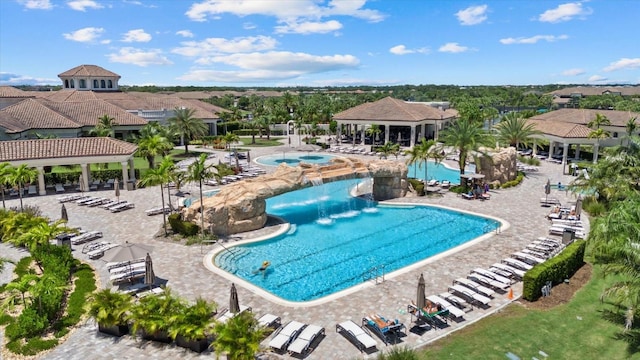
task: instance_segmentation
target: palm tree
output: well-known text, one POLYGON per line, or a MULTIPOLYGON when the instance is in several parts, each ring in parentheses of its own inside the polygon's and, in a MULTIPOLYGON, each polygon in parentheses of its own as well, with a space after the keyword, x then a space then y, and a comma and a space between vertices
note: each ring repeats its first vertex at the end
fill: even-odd
POLYGON ((2 194, 2 198, 3 208, 6 209, 5 196, 5 192, 6 184, 9 183, 10 175, 12 173, 12 169, 11 165, 7 162, 4 162, 0 163, 0 191, 2 194))
POLYGON ((416 159, 411 163, 420 162, 424 163, 425 176, 424 181, 426 185, 428 178, 428 163, 429 159, 433 159, 439 162, 438 150, 435 145, 436 145, 436 140, 426 140, 424 137, 419 144, 415 146, 413 152, 417 153, 415 154, 411 154, 412 158, 408 160, 412 159, 414 155, 416 156, 416 159))
POLYGON ((132 334, 136 334, 138 330, 142 330, 145 338, 148 338, 164 342, 170 342, 170 338, 168 332, 170 328, 173 315, 180 312, 186 306, 183 300, 173 295, 169 288, 165 288, 163 292, 159 295, 143 297, 138 303, 132 306, 129 319, 132 321, 132 334))
POLYGON ((626 122, 625 126, 627 138, 629 144, 631 137, 632 137, 634 132, 638 129, 638 125, 636 122, 637 118, 636 117, 632 117, 626 122))
POLYGON ((17 292, 21 294, 22 301, 23 307, 27 307, 25 294, 29 292, 29 291, 38 280, 38 276, 34 274, 25 274, 18 279, 10 282, 4 288, 9 291, 13 291, 17 292))
POLYGON ((202 238, 204 239, 204 215, 203 195, 202 186, 205 180, 215 176, 212 170, 212 165, 206 163, 207 158, 207 154, 203 153, 197 158, 197 160, 190 164, 187 170, 188 176, 188 181, 195 181, 199 183, 200 212, 201 222, 201 228, 202 238))
POLYGON ((46 244, 60 234, 74 232, 75 230, 66 226, 66 222, 63 220, 59 220, 50 224, 44 220, 30 227, 26 232, 24 232, 17 237, 16 241, 21 244, 25 244, 32 253, 37 248, 46 244))
POLYGON ((609 119, 605 116, 599 113, 596 113, 596 115, 594 119, 588 122, 587 127, 591 128, 592 129, 599 129, 601 126, 606 125, 611 125, 611 123, 609 119))
POLYGON ((197 298, 195 304, 182 308, 182 311, 173 315, 170 322, 169 336, 174 339, 179 346, 190 347, 188 343, 192 343, 193 349, 200 352, 206 349, 209 345, 209 340, 214 328, 213 314, 215 314, 217 306, 214 302, 210 302, 201 298, 197 298))
POLYGON ((200 137, 206 135, 208 130, 207 126, 202 119, 196 118, 194 117, 195 109, 183 108, 176 107, 174 110, 174 116, 167 120, 170 126, 180 138, 185 147, 185 154, 187 154, 189 141, 200 137))
POLYGON ((113 137, 114 133, 113 126, 118 125, 115 121, 115 119, 107 114, 102 115, 104 116, 98 118, 98 122, 95 127, 91 130, 91 134, 100 137, 113 137))
POLYGON ((395 154, 397 158, 398 151, 399 153, 400 148, 399 144, 395 143, 388 142, 383 145, 377 148, 377 150, 380 154, 380 158, 388 158, 389 155, 391 155, 395 154))
POLYGON ((4 272, 5 264, 10 263, 14 263, 11 259, 0 257, 0 273, 4 272))
POLYGON ((533 143, 532 136, 541 134, 541 132, 535 129, 534 124, 528 124, 526 119, 518 116, 518 114, 513 112, 504 116, 501 122, 496 125, 498 140, 518 149, 520 144, 527 146, 533 143))
POLYGON ((224 140, 228 150, 231 150, 231 144, 234 143, 241 141, 238 135, 231 132, 229 132, 223 136, 223 140, 224 140))
POLYGON ((250 312, 244 311, 223 323, 219 323, 215 325, 214 331, 216 335, 213 345, 216 350, 227 354, 227 358, 231 360, 250 360, 254 359, 266 330, 260 326, 257 321, 250 312))
POLYGON ((149 134, 138 139, 138 151, 137 149, 138 156, 144 157, 147 159, 150 169, 154 167, 155 156, 166 156, 173 147, 173 143, 167 138, 160 134, 149 134))
MULTIPOLYGON (((421 150, 417 145, 412 148, 404 151, 404 155, 409 157, 406 161, 407 165, 410 166, 418 163, 422 157, 421 150)), ((416 171, 417 173, 417 166, 415 166, 414 169, 414 178, 417 178, 416 171)))
POLYGON ((23 205, 23 193, 22 189, 24 184, 34 182, 38 175, 38 171, 34 168, 30 168, 27 164, 22 164, 18 166, 11 168, 11 171, 9 175, 9 182, 13 185, 18 187, 19 196, 20 200, 20 207, 22 212, 24 210, 23 205))
POLYGON ((99 327, 99 331, 109 333, 113 335, 120 336, 126 334, 128 331, 127 321, 129 312, 133 304, 132 296, 124 293, 111 291, 111 289, 104 289, 94 293, 89 303, 89 312, 90 316, 94 317, 99 327), (108 328, 118 327, 118 329, 110 329, 108 328))
POLYGON ((441 134, 439 140, 446 145, 456 148, 459 154, 459 167, 461 176, 465 172, 468 154, 474 151, 479 151, 480 146, 490 146, 492 142, 491 137, 482 128, 482 123, 464 119, 460 119, 451 126, 445 129, 441 134))
MULTIPOLYGON (((164 196, 164 192, 163 185, 168 183, 170 179, 174 166, 175 166, 173 162, 169 156, 164 156, 162 163, 158 167, 150 169, 145 173, 140 181, 140 185, 145 186, 153 186, 160 185, 161 202, 163 209, 165 205, 164 196)), ((167 228, 166 213, 162 210, 163 218, 163 225, 165 236, 168 236, 167 228)))
POLYGON ((365 130, 365 134, 368 135, 372 138, 372 144, 373 144, 379 140, 378 138, 379 136, 382 132, 379 125, 375 124, 371 124, 370 127, 365 130))

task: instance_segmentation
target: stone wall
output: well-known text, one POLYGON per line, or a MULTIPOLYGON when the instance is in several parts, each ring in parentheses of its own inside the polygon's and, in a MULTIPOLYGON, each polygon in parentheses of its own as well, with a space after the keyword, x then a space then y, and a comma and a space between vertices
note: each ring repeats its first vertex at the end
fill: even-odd
MULTIPOLYGON (((204 225, 206 229, 218 235, 226 235, 255 230, 263 227, 267 222, 266 205, 266 199, 274 196, 312 186, 315 183, 325 183, 348 179, 373 177, 373 194, 375 200, 385 200, 404 196, 407 191, 407 166, 403 163, 386 160, 378 160, 366 161, 350 158, 336 158, 330 165, 322 166, 305 164, 295 167, 280 165, 273 173, 227 185, 217 194, 203 200, 204 216, 204 225)), ((191 206, 182 210, 183 218, 201 226, 200 205, 199 201, 193 201, 191 206)))
POLYGON ((480 156, 476 172, 485 175, 484 181, 488 183, 494 183, 498 182, 502 184, 508 181, 515 180, 517 176, 517 169, 516 165, 517 157, 516 149, 513 147, 509 147, 498 150, 488 151, 489 157, 480 156))

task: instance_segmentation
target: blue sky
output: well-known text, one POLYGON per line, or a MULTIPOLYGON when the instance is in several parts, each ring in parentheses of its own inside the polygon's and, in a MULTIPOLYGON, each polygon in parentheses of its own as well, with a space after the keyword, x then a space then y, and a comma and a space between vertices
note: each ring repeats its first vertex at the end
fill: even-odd
POLYGON ((267 86, 313 86, 432 84, 483 85, 574 84, 640 84, 640 42, 639 31, 640 0, 552 1, 362 0, 0 0, 0 85, 37 84, 61 84, 56 75, 81 64, 98 65, 121 75, 120 85, 267 86))

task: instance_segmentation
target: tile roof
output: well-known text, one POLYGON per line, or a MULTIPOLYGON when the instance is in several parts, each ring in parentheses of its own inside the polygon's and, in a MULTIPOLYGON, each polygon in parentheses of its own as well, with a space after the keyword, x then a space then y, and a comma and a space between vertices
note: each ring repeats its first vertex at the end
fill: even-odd
POLYGON ((454 110, 444 111, 425 104, 408 102, 390 97, 387 97, 374 102, 362 104, 333 115, 334 120, 358 120, 381 121, 405 121, 416 122, 426 120, 437 120, 451 118, 455 117, 458 113, 454 110))
POLYGON ((19 161, 40 159, 97 156, 132 155, 137 149, 137 145, 116 139, 105 137, 83 137, 81 138, 69 138, 47 139, 25 140, 0 141, 0 162, 11 161, 19 161))
POLYGON ((28 92, 22 90, 11 86, 0 86, 0 98, 20 98, 33 97, 33 95, 28 92))
POLYGON ((567 122, 538 120, 531 118, 527 120, 527 124, 533 124, 535 128, 545 134, 565 138, 588 138, 588 137, 592 130, 584 125, 567 122))
POLYGON ((583 96, 587 96, 602 95, 608 92, 619 93, 624 96, 640 95, 640 86, 621 86, 617 87, 613 86, 579 86, 577 87, 571 87, 553 91, 550 94, 558 96, 571 96, 571 94, 580 94, 583 96))
POLYGON ((93 65, 80 65, 78 66, 59 74, 58 77, 88 76, 101 77, 115 77, 120 78, 120 75, 107 70, 99 66, 93 65))
POLYGON ((195 110, 194 116, 203 119, 212 119, 219 118, 218 114, 227 110, 223 108, 197 100, 181 98, 175 95, 167 95, 148 93, 126 93, 96 93, 96 96, 114 105, 126 110, 159 110, 163 109, 172 110, 177 107, 186 107, 195 110))
POLYGON ((606 110, 588 109, 578 109, 564 108, 534 116, 530 119, 563 122, 568 122, 576 124, 581 124, 585 125, 595 118, 597 113, 606 116, 610 121, 612 126, 624 127, 629 119, 635 117, 640 121, 640 113, 635 113, 627 111, 606 110))
POLYGON ((65 101, 75 102, 91 100, 95 100, 98 99, 93 91, 81 91, 70 89, 63 89, 63 90, 47 92, 40 92, 34 95, 39 98, 43 98, 51 101, 60 102, 67 102, 65 101))
POLYGON ((115 122, 121 126, 143 126, 148 123, 145 119, 127 112, 120 108, 103 100, 93 100, 78 102, 57 102, 41 100, 46 106, 66 116, 82 126, 94 126, 98 124, 98 119, 106 114, 114 118, 115 122))
POLYGON ((14 104, 6 107, 0 110, 0 127, 4 128, 7 133, 19 133, 27 130, 48 129, 68 129, 81 128, 82 125, 59 113, 44 105, 41 100, 35 99, 26 99, 14 104))

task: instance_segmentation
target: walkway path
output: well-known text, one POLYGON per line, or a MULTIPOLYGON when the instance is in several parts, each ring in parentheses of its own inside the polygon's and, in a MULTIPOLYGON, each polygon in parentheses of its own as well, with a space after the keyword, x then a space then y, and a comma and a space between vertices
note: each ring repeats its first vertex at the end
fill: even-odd
MULTIPOLYGON (((442 205, 493 216, 506 220, 512 226, 501 233, 447 257, 436 260, 409 272, 388 279, 384 282, 320 306, 295 308, 271 303, 241 286, 237 289, 241 304, 251 306, 256 317, 269 312, 282 317, 283 323, 294 320, 326 327, 326 336, 307 359, 336 359, 375 358, 378 354, 363 355, 350 343, 335 331, 336 323, 350 319, 358 323, 364 315, 374 312, 398 319, 411 328, 409 315, 403 311, 414 298, 419 274, 425 274, 427 295, 446 291, 454 278, 466 276, 473 267, 486 267, 520 249, 539 236, 545 236, 550 222, 544 217, 550 209, 540 206, 539 199, 544 196, 543 186, 549 177, 554 184, 560 181, 566 185, 571 178, 561 175, 561 165, 542 163, 539 172, 529 173, 522 185, 511 189, 492 191, 491 201, 468 201, 450 192, 441 197, 421 197, 398 199, 393 201, 442 205)), ((117 213, 110 213, 103 209, 81 207, 68 203, 69 225, 103 232, 105 240, 121 243, 128 241, 153 245, 154 270, 157 276, 167 280, 174 293, 189 299, 200 297, 217 302, 221 308, 227 307, 231 282, 205 269, 203 265, 203 252, 200 246, 188 246, 154 239, 153 235, 161 228, 162 216, 146 216, 144 211, 160 205, 159 189, 155 187, 121 192, 121 198, 136 203, 135 209, 117 213)), ((126 337, 118 339, 97 334, 94 322, 90 320, 73 333, 66 342, 41 358, 48 359, 142 359, 197 358, 203 356, 171 346, 159 345, 126 337)), ((402 340, 403 346, 418 347, 492 313, 510 302, 505 295, 498 294, 486 310, 476 308, 467 314, 465 322, 451 322, 445 330, 430 330, 422 334, 410 332, 402 340)), ((39 206, 47 217, 60 218, 60 208, 55 195, 24 198, 24 204, 39 206)), ((79 247, 74 249, 76 256, 92 264, 100 274, 102 287, 107 286, 108 275, 103 260, 86 260, 79 247)), ((4 244, 0 244, 0 251, 3 255, 16 259, 24 255, 4 244)), ((576 200, 570 194, 553 190, 552 194, 565 204, 576 200)), ((252 159, 269 149, 252 150, 252 159)), ((96 194, 112 197, 113 191, 103 191, 96 194)), ((521 293, 521 285, 513 287, 517 298, 521 293)), ((378 339, 378 350, 389 349, 378 339)), ((18 200, 9 200, 7 206, 18 206, 18 200)), ((286 354, 275 358, 292 358, 286 354)), ((261 343, 266 346, 270 338, 261 343)), ((0 281, 6 281, 4 274, 0 281)))

